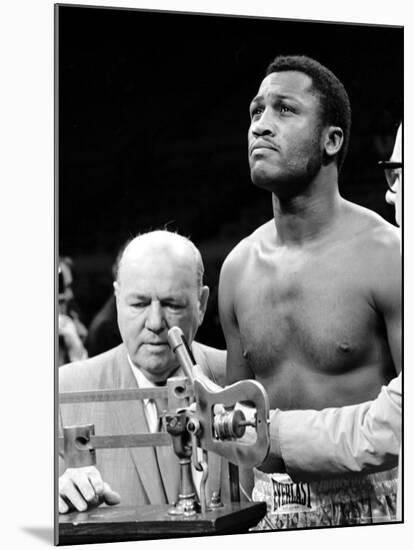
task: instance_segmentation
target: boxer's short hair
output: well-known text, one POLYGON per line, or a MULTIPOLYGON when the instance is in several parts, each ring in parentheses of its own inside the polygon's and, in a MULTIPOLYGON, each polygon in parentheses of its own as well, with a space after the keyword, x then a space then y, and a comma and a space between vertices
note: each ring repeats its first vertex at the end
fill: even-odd
POLYGON ((351 108, 349 98, 344 86, 334 73, 314 59, 303 55, 290 55, 286 56, 277 56, 268 66, 266 72, 266 76, 274 72, 293 71, 299 71, 309 76, 312 80, 314 90, 318 93, 320 100, 320 117, 322 125, 332 125, 341 127, 344 135, 344 140, 341 148, 337 156, 338 169, 341 169, 347 153, 350 135, 351 125, 351 108))

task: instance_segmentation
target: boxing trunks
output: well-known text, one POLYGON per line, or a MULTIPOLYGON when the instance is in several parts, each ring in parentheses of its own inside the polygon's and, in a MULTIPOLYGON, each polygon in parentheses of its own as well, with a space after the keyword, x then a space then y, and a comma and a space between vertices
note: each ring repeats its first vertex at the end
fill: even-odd
POLYGON ((343 477, 329 480, 306 482, 294 482, 288 474, 268 474, 255 469, 255 485, 252 496, 254 501, 265 501, 267 505, 267 515, 253 530, 272 530, 327 526, 334 526, 379 523, 396 521, 396 505, 398 468, 383 472, 362 476, 343 477))

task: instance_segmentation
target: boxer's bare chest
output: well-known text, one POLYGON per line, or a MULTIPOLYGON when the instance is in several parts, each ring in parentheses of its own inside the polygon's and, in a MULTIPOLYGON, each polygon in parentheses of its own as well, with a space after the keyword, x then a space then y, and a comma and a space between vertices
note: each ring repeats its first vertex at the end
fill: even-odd
POLYGON ((244 358, 251 369, 259 379, 276 378, 289 368, 291 376, 294 370, 318 373, 342 374, 354 369, 368 360, 378 335, 380 321, 370 302, 366 267, 363 260, 357 257, 353 247, 342 246, 304 252, 299 250, 253 248, 247 258, 235 291, 235 310, 244 358))

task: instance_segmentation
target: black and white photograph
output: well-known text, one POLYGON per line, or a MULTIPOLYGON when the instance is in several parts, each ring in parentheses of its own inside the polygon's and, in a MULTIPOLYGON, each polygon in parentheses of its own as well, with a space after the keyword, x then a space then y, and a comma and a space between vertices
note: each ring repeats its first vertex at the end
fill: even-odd
POLYGON ((4 80, 15 92, 4 103, 8 143, 13 146, 5 161, 9 183, 22 182, 21 192, 15 187, 17 210, 10 207, 3 234, 15 237, 5 274, 20 290, 6 293, 8 321, 19 330, 6 341, 6 357, 15 380, 5 389, 17 412, 6 405, 6 426, 19 446, 7 450, 5 502, 20 527, 4 537, 23 548, 101 544, 169 546, 247 544, 331 547, 404 545, 410 515, 409 376, 408 298, 409 196, 404 185, 410 170, 407 54, 410 24, 398 6, 374 10, 289 6, 187 3, 100 1, 61 3, 39 0, 38 7, 21 8, 21 25, 2 34, 10 44, 6 58, 14 76, 4 80))
POLYGON ((58 358, 59 545, 400 522, 403 516, 398 494, 402 407, 401 370, 401 214, 403 87, 403 27, 57 5, 56 9, 58 218, 58 358))

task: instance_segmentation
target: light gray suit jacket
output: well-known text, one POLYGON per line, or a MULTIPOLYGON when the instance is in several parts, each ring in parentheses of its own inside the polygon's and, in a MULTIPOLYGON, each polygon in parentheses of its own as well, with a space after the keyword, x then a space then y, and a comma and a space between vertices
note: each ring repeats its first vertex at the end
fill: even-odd
MULTIPOLYGON (((179 479, 178 460, 171 447, 151 447, 112 449, 101 449, 96 452, 97 466, 104 480, 121 495, 121 504, 127 506, 171 503, 177 499, 179 479)), ((90 359, 66 365, 59 369, 59 392, 87 390, 118 389, 137 388, 137 383, 128 361, 126 347, 122 344, 117 347, 90 359)), ((95 424, 95 435, 110 435, 136 433, 148 433, 149 429, 145 415, 142 401, 99 402, 75 404, 61 404, 60 409, 60 424, 65 426, 89 423, 95 424)), ((192 348, 195 359, 207 376, 217 383, 224 385, 226 353, 194 342, 192 348)), ((209 473, 207 487, 208 494, 220 487, 221 477, 226 478, 226 472, 222 471, 220 458, 209 453, 209 473)), ((61 460, 60 470, 63 474, 64 464, 61 460)))

